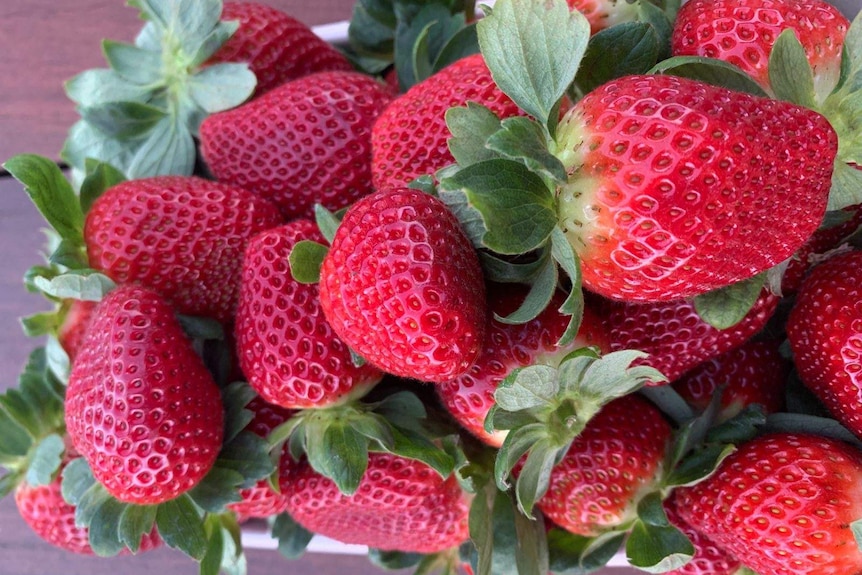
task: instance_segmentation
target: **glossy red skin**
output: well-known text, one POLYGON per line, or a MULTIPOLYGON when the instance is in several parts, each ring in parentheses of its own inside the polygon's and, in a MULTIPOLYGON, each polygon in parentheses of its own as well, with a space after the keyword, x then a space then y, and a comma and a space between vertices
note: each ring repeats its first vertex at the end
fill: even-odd
POLYGON ((423 463, 384 453, 369 453, 368 468, 353 496, 344 496, 332 481, 315 472, 305 460, 295 463, 290 460, 290 471, 281 473, 280 488, 289 500, 288 511, 291 517, 308 530, 344 543, 366 545, 374 549, 424 553, 435 553, 456 547, 468 538, 467 519, 469 505, 454 476, 444 480, 432 469, 423 463))
POLYGON ((764 89, 769 90, 768 60, 774 43, 782 31, 788 29, 794 30, 816 75, 828 74, 837 81, 843 45, 849 22, 837 8, 826 2, 818 0, 690 0, 679 9, 672 36, 672 52, 674 56, 702 56, 719 59, 736 65, 755 79, 764 89))
POLYGON ((208 116, 200 127, 201 155, 218 180, 249 190, 277 204, 286 220, 301 217, 313 217, 313 207, 317 202, 334 211, 347 206, 371 192, 371 132, 374 121, 393 98, 388 88, 370 77, 357 72, 318 72, 287 83, 241 106, 208 116))
POLYGON ((605 302, 604 310, 612 351, 627 349, 637 349, 650 354, 641 364, 649 365, 661 371, 670 382, 677 380, 686 372, 701 364, 743 344, 763 328, 775 312, 780 299, 767 290, 763 290, 750 311, 740 322, 728 329, 720 330, 710 325, 700 318, 691 302, 682 301, 646 304, 615 302, 605 302))
POLYGON ((677 508, 675 497, 671 494, 670 498, 665 500, 664 507, 667 516, 670 523, 682 531, 694 545, 695 553, 691 560, 682 567, 665 573, 667 575, 733 575, 738 574, 742 566, 739 560, 717 545, 699 530, 686 522, 681 516, 677 508))
POLYGON ((392 102, 375 123, 372 135, 373 156, 372 165, 373 184, 376 189, 404 186, 420 176, 430 174, 456 162, 448 149, 448 140, 452 136, 445 122, 445 112, 453 106, 466 106, 468 101, 476 102, 488 108, 501 118, 518 115, 521 111, 495 84, 482 56, 478 54, 461 59, 414 86, 392 102))
POLYGON ((484 429, 484 421, 494 402, 494 393, 499 385, 514 369, 536 364, 558 365, 565 356, 579 347, 594 346, 605 352, 611 349, 602 320, 587 307, 584 311, 584 317, 578 334, 570 344, 558 348, 557 342, 568 326, 571 317, 558 311, 566 296, 559 291, 543 312, 535 319, 524 324, 506 324, 495 320, 494 315, 507 316, 519 307, 527 292, 525 287, 514 284, 499 284, 491 287, 488 296, 488 309, 485 342, 481 353, 468 372, 458 377, 435 386, 443 405, 462 426, 479 439, 491 446, 500 447, 503 441, 502 434, 488 434, 484 429))
POLYGON ((741 346, 703 363, 684 375, 673 384, 674 389, 695 408, 702 410, 707 408, 719 386, 723 386, 718 419, 723 421, 732 418, 748 405, 759 404, 767 414, 780 411, 784 405, 784 393, 791 366, 779 353, 779 341, 765 341, 747 342, 741 346))
POLYGON ((79 300, 74 300, 70 303, 62 324, 57 333, 58 340, 62 347, 69 357, 70 361, 73 361, 81 347, 92 313, 98 302, 79 300))
MULTIPOLYGON (((24 482, 17 487, 14 495, 16 505, 21 516, 32 530, 41 538, 47 542, 66 551, 82 555, 95 555, 89 543, 87 528, 75 526, 75 508, 64 500, 61 490, 61 480, 60 475, 48 485, 32 486, 24 482)), ((139 553, 152 549, 162 544, 155 527, 152 532, 141 539, 139 553)), ((126 549, 119 554, 125 555, 130 552, 126 549)))
POLYGON ((559 154, 570 173, 569 183, 558 194, 560 222, 581 259, 584 287, 609 299, 650 302, 684 299, 746 279, 789 258, 819 226, 825 212, 838 138, 827 120, 815 112, 780 101, 761 98, 683 78, 663 75, 626 76, 606 83, 578 102, 557 131, 564 148, 559 154))
MULTIPOLYGON (((281 493, 275 491, 270 484, 269 478, 259 480, 253 487, 239 490, 242 501, 230 504, 226 507, 236 513, 240 522, 252 517, 263 518, 278 515, 287 509, 287 498, 281 493)), ((245 407, 255 414, 245 429, 263 438, 267 438, 274 429, 289 419, 293 412, 266 402, 261 397, 257 396, 245 407)))
POLYGON ((536 504, 545 516, 559 526, 578 535, 595 536, 626 523, 634 518, 637 504, 641 497, 656 487, 662 472, 662 463, 671 438, 672 429, 659 410, 638 395, 627 395, 607 403, 589 422, 551 473, 548 491, 536 504))
POLYGON ((849 575, 862 572, 862 554, 856 544, 849 524, 862 516, 862 456, 859 451, 842 442, 810 435, 774 434, 760 437, 742 445, 722 462, 714 474, 694 486, 678 488, 675 493, 677 508, 684 520, 697 527, 711 539, 737 557, 752 570, 762 575, 849 575))
POLYGON ((302 239, 327 244, 313 221, 300 219, 280 227, 265 231, 251 240, 245 254, 242 285, 235 327, 237 349, 240 365, 250 384, 266 401, 286 408, 299 409, 322 407, 363 395, 381 379, 383 374, 369 363, 357 368, 348 347, 336 334, 325 317, 320 304, 317 284, 304 284, 294 280, 291 274, 288 259, 294 245, 302 239))
POLYGON ((862 251, 852 251, 831 258, 813 269, 801 288, 787 322, 787 333, 797 370, 803 382, 825 405, 838 420, 856 434, 862 436, 862 355, 862 251))
POLYGON ((71 371, 65 402, 65 423, 74 447, 88 462, 96 479, 116 498, 127 503, 152 504, 173 499, 195 486, 211 468, 221 448, 223 429, 223 412, 220 391, 165 301, 155 293, 142 287, 129 285, 118 287, 105 296, 95 311, 85 340, 71 371))
POLYGON ((247 191, 197 177, 161 176, 124 182, 111 188, 95 201, 86 218, 84 233, 90 266, 104 273, 119 284, 138 283, 158 292, 181 314, 207 316, 226 323, 232 321, 239 293, 242 256, 248 239, 260 231, 279 225, 283 221, 275 206, 247 191))
POLYGON ((484 279, 477 255, 455 217, 439 199, 416 190, 404 188, 375 193, 354 204, 344 216, 321 267, 319 294, 324 314, 339 337, 361 356, 384 371, 403 377, 441 383, 466 372, 478 356, 483 344, 486 312, 484 279))
POLYGON ((224 62, 247 62, 257 79, 256 95, 260 95, 288 81, 321 71, 350 71, 354 69, 347 58, 318 36, 306 25, 288 14, 269 6, 255 2, 224 2, 221 21, 239 21, 239 27, 232 37, 209 59, 208 64, 224 62))

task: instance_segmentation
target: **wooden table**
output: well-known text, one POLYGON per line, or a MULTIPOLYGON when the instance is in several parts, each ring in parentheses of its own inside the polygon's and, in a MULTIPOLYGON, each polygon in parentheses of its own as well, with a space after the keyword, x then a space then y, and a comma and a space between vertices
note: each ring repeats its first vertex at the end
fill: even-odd
MULTIPOLYGON (((72 105, 63 95, 62 82, 84 69, 104 66, 99 41, 104 37, 130 41, 140 24, 133 9, 126 8, 121 0, 1 0, 0 5, 0 113, 0 162, 17 153, 32 152, 56 159, 68 128, 77 119, 72 105)), ((36 261, 43 241, 40 218, 16 181, 0 177, 0 255, 0 390, 16 384, 17 374, 35 343, 23 336, 16 319, 47 307, 45 301, 24 291, 21 280, 25 270, 36 261)), ((9 575, 81 575, 162 573, 180 575, 196 573, 196 566, 179 553, 164 548, 132 558, 98 559, 74 556, 51 547, 33 535, 18 515, 11 496, 0 502, 0 554, 3 558, 2 574, 9 575)), ((352 572, 356 575, 369 575, 380 572, 363 557, 336 555, 308 554, 302 559, 289 564, 273 551, 247 550, 250 575, 265 575, 288 572, 296 575, 352 572)), ((351 0, 267 0, 271 4, 293 14, 311 26, 349 18, 351 0)), ((848 14, 859 11, 861 0, 836 0, 848 14)), ((605 569, 603 575, 621 575, 638 571, 627 569, 605 569)))

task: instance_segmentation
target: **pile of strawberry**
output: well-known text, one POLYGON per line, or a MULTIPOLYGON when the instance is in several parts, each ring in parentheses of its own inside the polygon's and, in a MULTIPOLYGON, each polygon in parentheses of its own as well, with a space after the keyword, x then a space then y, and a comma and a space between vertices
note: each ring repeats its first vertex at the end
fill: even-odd
POLYGON ((53 301, 55 309, 22 319, 27 334, 48 337, 31 355, 17 387, 0 396, 0 494, 13 493, 24 520, 47 541, 74 552, 102 555, 137 553, 165 544, 199 561, 201 574, 245 573, 239 523, 262 518, 288 558, 300 555, 314 533, 370 547, 370 558, 383 567, 491 575, 593 572, 623 548, 630 565, 655 574, 862 574, 862 243, 862 88, 862 27, 820 0, 691 0, 685 3, 500 0, 476 20, 474 1, 357 0, 348 45, 337 51, 289 15, 256 3, 213 0, 138 0, 145 25, 134 44, 104 43, 110 68, 86 71, 66 84, 81 114, 62 151, 71 179, 48 159, 23 154, 5 162, 52 228, 46 259, 27 273, 26 286, 53 301))

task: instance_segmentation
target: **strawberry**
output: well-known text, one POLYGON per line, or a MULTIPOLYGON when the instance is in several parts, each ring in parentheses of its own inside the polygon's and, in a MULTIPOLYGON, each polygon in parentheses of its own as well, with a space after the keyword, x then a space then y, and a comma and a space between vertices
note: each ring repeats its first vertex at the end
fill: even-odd
POLYGON ((790 257, 818 227, 826 208, 837 145, 836 133, 822 115, 800 107, 671 76, 626 76, 607 83, 587 95, 565 116, 557 130, 558 155, 569 173, 568 182, 557 195, 560 224, 581 260, 584 287, 611 299, 648 302, 678 300, 730 285, 764 271, 790 257), (798 178, 805 177, 806 186, 798 186, 798 178))
MULTIPOLYGON (((242 501, 229 504, 227 508, 236 513, 241 521, 253 517, 263 518, 278 515, 286 510, 286 499, 283 494, 275 491, 272 487, 268 479, 262 479, 253 486, 239 490, 242 501)), ((292 412, 283 408, 269 404, 258 396, 253 398, 246 408, 253 413, 253 419, 247 424, 246 429, 265 439, 277 427, 291 417, 292 412)))
POLYGON ((862 283, 862 251, 854 250, 833 257, 813 268, 801 288, 787 321, 787 335, 793 355, 793 361, 804 384, 814 392, 836 418, 857 435, 862 435, 862 407, 859 402, 859 395, 862 384, 860 380, 860 335, 862 331, 862 311, 860 307, 859 287, 862 283))
POLYGON ((293 519, 309 531, 346 543, 365 545, 377 549, 424 553, 434 553, 456 547, 469 538, 467 524, 468 502, 453 474, 445 480, 424 463, 384 453, 369 453, 367 469, 356 492, 350 496, 343 495, 332 481, 315 472, 305 460, 294 462, 289 455, 282 456, 279 483, 282 492, 288 499, 288 512, 293 519))
POLYGON ((258 232, 281 224, 281 218, 275 206, 247 191, 196 177, 164 176, 127 181, 112 187, 96 200, 85 218, 84 237, 91 267, 101 271, 119 284, 138 283, 156 291, 182 314, 209 316, 223 322, 232 321, 239 292, 242 256, 247 240, 258 232))
POLYGON ((619 23, 631 21, 637 17, 637 2, 620 2, 613 0, 566 0, 571 10, 578 10, 589 20, 591 35, 619 23))
POLYGON ((347 58, 315 34, 309 27, 293 17, 273 7, 255 2, 228 2, 224 3, 221 17, 222 21, 238 21, 239 28, 222 47, 209 59, 208 64, 223 62, 247 62, 257 79, 256 94, 260 95, 285 82, 320 71, 349 71, 353 69, 347 58))
POLYGON ((221 181, 247 189, 276 203, 286 219, 312 216, 314 204, 319 203, 332 210, 343 208, 371 192, 371 134, 373 122, 392 98, 390 91, 372 78, 357 72, 318 72, 284 84, 262 96, 234 109, 209 116, 200 127, 201 155, 213 173, 221 181))
POLYGON ((302 409, 340 403, 362 396, 381 379, 382 374, 370 365, 356 366, 347 347, 336 335, 324 316, 320 303, 317 284, 301 284, 291 276, 288 259, 294 245, 301 240, 325 242, 313 221, 300 219, 283 226, 265 231, 251 239, 246 250, 242 274, 242 285, 235 327, 238 355, 241 367, 251 385, 266 401, 289 408, 302 409))
POLYGON ((57 337, 61 345, 68 355, 71 361, 73 361, 81 347, 92 313, 96 306, 96 302, 80 300, 72 300, 66 312, 62 323, 57 332, 57 337))
POLYGON ((696 527, 686 522, 678 511, 675 497, 671 495, 664 503, 664 509, 670 523, 680 529, 694 545, 695 553, 691 560, 681 568, 666 572, 667 575, 741 575, 742 566, 739 560, 718 546, 696 527))
POLYGON ((747 343, 701 364, 684 375, 673 384, 674 389, 695 408, 705 411, 718 388, 724 386, 720 404, 719 421, 727 420, 738 414, 747 405, 760 404, 766 414, 780 411, 784 403, 784 393, 790 366, 780 354, 777 342, 765 340, 747 343))
POLYGON ((195 486, 211 468, 221 447, 223 416, 220 392, 199 356, 195 352, 168 304, 154 292, 138 286, 126 285, 109 292, 94 312, 88 332, 71 372, 65 403, 65 423, 74 447, 87 461, 95 478, 116 498, 126 503, 145 504, 160 503, 174 498, 195 486))
MULTIPOLYGON (((548 491, 536 504, 545 515, 556 524, 570 532, 585 536, 596 536, 606 531, 624 526, 636 518, 636 508, 641 497, 658 486, 663 470, 662 464, 671 440, 671 428, 659 410, 647 401, 636 395, 626 395, 607 404, 592 418, 551 472, 548 491)), ((516 467, 516 475, 521 471, 516 467)))
POLYGON ((447 145, 450 133, 445 120, 445 111, 454 106, 464 106, 469 101, 480 103, 502 118, 520 114, 519 108, 495 84, 482 55, 473 55, 459 60, 414 86, 395 100, 380 116, 374 126, 372 136, 373 157, 372 170, 373 184, 376 189, 403 186, 420 176, 430 174, 453 163, 454 159, 447 145))
POLYGON ((605 352, 610 347, 600 318, 587 308, 577 337, 562 347, 558 342, 568 326, 569 317, 557 311, 566 297, 559 291, 544 312, 534 319, 524 324, 501 323, 495 316, 506 317, 515 310, 524 298, 526 290, 519 286, 497 284, 489 293, 488 314, 484 348, 467 373, 435 387, 444 405, 460 424, 485 443, 497 447, 502 444, 504 437, 502 433, 489 434, 484 428, 484 422, 494 402, 494 393, 501 381, 517 368, 538 364, 559 365, 560 360, 575 349, 587 346, 595 346, 605 352))
POLYGON ((763 328, 774 313, 779 303, 779 297, 764 289, 751 309, 740 322, 730 328, 722 330, 709 325, 698 314, 692 302, 684 301, 640 304, 616 302, 608 302, 605 307, 605 314, 612 350, 637 349, 647 352, 650 356, 642 362, 659 370, 670 381, 676 380, 686 372, 701 364, 743 344, 763 328))
POLYGON ((681 487, 675 491, 676 508, 684 520, 698 529, 757 573, 773 575, 807 574, 830 575, 846 575, 862 572, 862 555, 849 525, 862 517, 862 454, 857 449, 839 441, 805 434, 776 433, 757 438, 741 445, 720 464, 716 472, 703 481, 690 487, 681 487))
POLYGON ((324 314, 340 338, 370 363, 391 374, 427 381, 445 381, 466 372, 481 351, 485 326, 485 286, 477 254, 454 216, 439 199, 419 191, 404 188, 374 193, 353 205, 344 216, 320 269, 320 301, 324 314))
POLYGON ((836 7, 823 0, 690 0, 679 10, 672 35, 672 55, 703 56, 723 60, 736 65, 750 75, 767 91, 771 90, 768 66, 769 57, 776 39, 783 30, 790 29, 794 31, 803 48, 814 73, 815 91, 821 101, 832 91, 839 79, 844 38, 850 23, 836 7))

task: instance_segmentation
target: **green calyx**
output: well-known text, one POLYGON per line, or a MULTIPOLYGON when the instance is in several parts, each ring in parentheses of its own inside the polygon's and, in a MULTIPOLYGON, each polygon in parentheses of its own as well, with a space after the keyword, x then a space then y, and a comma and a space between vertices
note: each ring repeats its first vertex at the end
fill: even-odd
MULTIPOLYGON (((286 444, 294 460, 298 460, 304 455, 314 470, 333 481, 342 493, 349 496, 356 491, 367 468, 369 452, 384 452, 423 462, 445 478, 454 471, 455 461, 451 455, 440 449, 426 427, 427 412, 420 399, 410 392, 401 391, 371 403, 352 401, 328 407, 300 411, 271 433, 268 440, 272 456, 276 460, 281 457, 282 447, 286 444)), ((277 485, 277 479, 272 482, 277 485)))
POLYGON ((196 156, 194 139, 201 121, 209 114, 234 107, 245 101, 254 91, 256 79, 246 64, 232 63, 205 64, 238 28, 237 22, 221 22, 222 0, 137 0, 129 4, 138 8, 147 22, 133 45, 105 40, 103 49, 109 68, 87 70, 66 83, 67 96, 77 104, 82 119, 72 127, 61 155, 73 168, 77 178, 85 171, 87 160, 92 158, 110 164, 130 179, 165 174, 189 175, 193 172, 196 156))
POLYGON ((495 405, 486 418, 486 430, 506 430, 508 434, 497 455, 495 473, 497 487, 507 490, 509 475, 518 464, 522 463, 515 486, 518 506, 523 514, 530 517, 534 505, 547 491, 551 471, 568 450, 572 442, 606 403, 636 390, 650 382, 665 381, 663 375, 652 367, 632 365, 635 361, 646 356, 642 352, 627 350, 600 356, 593 348, 582 348, 567 356, 557 368, 546 366, 530 366, 515 371, 500 384, 495 394, 495 405))

